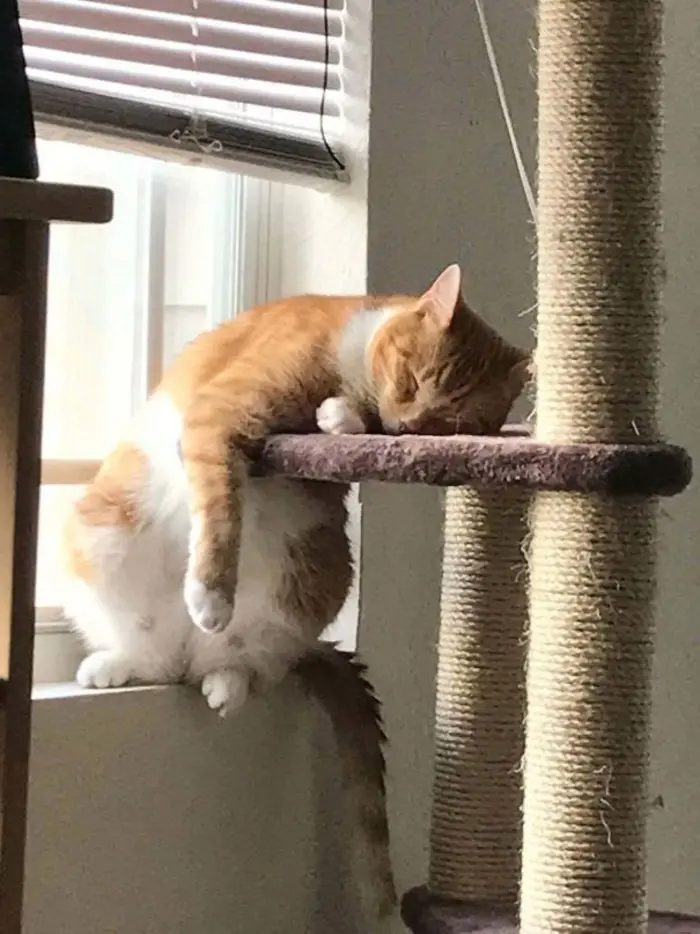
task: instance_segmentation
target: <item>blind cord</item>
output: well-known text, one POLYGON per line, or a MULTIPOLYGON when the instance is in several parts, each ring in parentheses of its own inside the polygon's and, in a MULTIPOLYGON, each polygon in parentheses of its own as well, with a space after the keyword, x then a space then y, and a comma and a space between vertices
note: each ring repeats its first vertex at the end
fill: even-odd
POLYGON ((330 61, 330 34, 328 0, 324 0, 323 6, 324 12, 324 35, 325 39, 324 58, 324 68, 322 92, 320 107, 320 129, 322 141, 327 152, 333 160, 337 167, 344 172, 346 167, 342 160, 336 155, 327 138, 325 130, 325 111, 328 88, 330 61))
POLYGON ((526 170, 512 120, 502 79, 497 59, 493 45, 483 5, 482 0, 474 0, 487 56, 496 88, 503 117, 505 123, 521 184, 533 222, 537 228, 537 206, 531 183, 526 170))

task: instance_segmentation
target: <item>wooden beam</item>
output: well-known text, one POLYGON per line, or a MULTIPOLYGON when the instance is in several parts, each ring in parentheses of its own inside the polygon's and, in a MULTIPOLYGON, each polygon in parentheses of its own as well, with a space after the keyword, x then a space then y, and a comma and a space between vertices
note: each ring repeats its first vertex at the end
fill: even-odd
POLYGON ((71 185, 37 182, 29 180, 10 178, 0 178, 0 219, 14 219, 44 221, 58 221, 92 223, 103 223, 111 220, 113 204, 112 192, 106 189, 71 185))
POLYGON ((27 792, 29 768, 31 697, 35 615, 35 589, 39 494, 41 478, 41 442, 49 221, 107 222, 112 216, 112 194, 105 190, 0 178, 0 806, 0 933, 22 934, 27 792))
POLYGON ((2 784, 2 829, 0 843, 0 930, 5 934, 20 934, 23 896, 33 654, 37 531, 39 498, 48 244, 48 224, 40 221, 4 221, 0 221, 0 255, 11 257, 3 271, 1 307, 0 370, 2 374, 0 464, 2 483, 0 490, 0 521, 3 531, 1 571, 3 652, 1 672, 7 676, 4 706, 2 784))

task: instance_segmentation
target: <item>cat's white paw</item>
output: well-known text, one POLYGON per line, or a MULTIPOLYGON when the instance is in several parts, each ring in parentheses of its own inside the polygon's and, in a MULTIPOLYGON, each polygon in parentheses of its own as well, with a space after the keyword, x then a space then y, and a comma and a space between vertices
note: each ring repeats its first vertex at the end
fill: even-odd
POLYGON ((184 597, 189 614, 194 624, 204 631, 210 633, 222 632, 230 623, 233 612, 233 606, 219 591, 213 590, 195 578, 186 577, 184 597))
POLYGON ((366 427, 361 417, 351 409, 342 397, 329 397, 319 406, 316 412, 317 425, 322 432, 332 434, 346 434, 365 433, 366 427))
POLYGON ((201 691, 211 709, 219 713, 220 717, 225 717, 243 705, 248 696, 249 688, 248 678, 240 672, 232 669, 220 669, 206 675, 202 682, 201 691))
POLYGON ((109 651, 98 651, 85 658, 79 667, 76 675, 76 679, 79 685, 84 688, 94 688, 98 689, 115 688, 125 686, 132 676, 132 670, 128 661, 122 656, 109 651))

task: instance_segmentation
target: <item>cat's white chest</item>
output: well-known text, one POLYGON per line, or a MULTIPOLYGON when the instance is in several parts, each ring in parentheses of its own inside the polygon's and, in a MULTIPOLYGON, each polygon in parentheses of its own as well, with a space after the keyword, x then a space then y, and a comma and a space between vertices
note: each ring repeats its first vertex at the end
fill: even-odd
POLYGON ((368 367, 367 352, 379 329, 395 313, 393 309, 379 308, 380 309, 362 310, 352 316, 344 327, 339 339, 337 355, 339 368, 344 386, 352 395, 361 398, 370 394, 371 378, 368 367))

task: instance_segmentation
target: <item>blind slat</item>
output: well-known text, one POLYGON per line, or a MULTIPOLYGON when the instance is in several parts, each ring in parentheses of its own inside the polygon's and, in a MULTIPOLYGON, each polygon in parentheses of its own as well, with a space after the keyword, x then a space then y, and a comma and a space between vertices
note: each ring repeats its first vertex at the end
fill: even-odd
MULTIPOLYGON (((192 72, 192 47, 185 43, 164 43, 143 38, 131 39, 112 33, 98 33, 93 31, 50 29, 31 21, 25 25, 25 35, 32 41, 26 52, 27 62, 36 67, 44 67, 47 61, 54 62, 59 60, 56 55, 47 53, 63 53, 67 56, 96 56, 105 69, 115 75, 128 66, 157 66, 192 72)), ((216 77, 263 81, 322 89, 325 69, 322 64, 279 57, 235 52, 204 46, 197 49, 196 58, 199 75, 206 75, 208 83, 215 82, 216 77)), ((332 72, 328 77, 327 87, 330 92, 340 90, 339 74, 332 72)), ((80 61, 67 57, 61 71, 70 70, 70 61, 80 61)), ((80 72, 85 75, 85 65, 80 72)))
MULTIPOLYGON (((34 76, 75 87, 77 79, 95 79, 123 86, 125 98, 148 102, 148 92, 163 90, 189 96, 193 109, 199 109, 192 99, 197 96, 189 72, 153 66, 147 74, 145 69, 136 69, 131 73, 122 68, 115 68, 109 60, 86 57, 56 55, 53 61, 50 51, 44 50, 39 55, 27 54, 28 75, 31 80, 34 76)), ((198 91, 223 103, 240 104, 313 114, 319 112, 321 104, 321 92, 311 88, 290 88, 265 82, 249 81, 202 74, 198 78, 197 87, 198 91)), ((340 113, 337 102, 329 96, 325 108, 329 116, 336 116, 340 113)))
MULTIPOLYGON (((198 0, 197 15, 201 20, 212 19, 248 25, 311 33, 323 36, 325 32, 323 4, 298 3, 287 0, 198 0)), ((193 17, 193 0, 116 0, 120 5, 138 10, 193 17)), ((329 0, 328 9, 328 34, 332 37, 339 37, 342 33, 342 4, 329 0)), ((106 0, 85 0, 86 3, 104 4, 106 0)), ((60 3, 67 0, 56 0, 60 3)))
MULTIPOLYGON (((193 36, 191 18, 170 13, 164 15, 119 4, 111 4, 81 0, 22 0, 22 30, 26 33, 25 44, 31 48, 34 44, 31 38, 45 23, 64 27, 67 37, 75 27, 119 35, 125 42, 131 37, 154 41, 167 41, 187 43, 192 47, 205 46, 209 48, 301 59, 323 65, 325 53, 325 37, 287 30, 248 26, 244 24, 211 19, 199 19, 196 40, 193 36)), ((340 57, 338 40, 330 38, 329 43, 330 65, 337 66, 340 57)), ((173 1, 164 0, 164 5, 173 1)))
POLYGON ((301 0, 19 0, 28 74, 33 87, 35 109, 40 120, 78 128, 110 125, 121 138, 128 136, 132 117, 134 138, 143 139, 147 108, 151 107, 161 134, 171 116, 179 113, 162 141, 169 149, 174 138, 185 147, 210 146, 209 121, 216 121, 217 137, 241 147, 245 159, 244 133, 259 125, 263 131, 251 145, 258 165, 265 160, 260 151, 265 139, 275 143, 287 169, 291 153, 303 154, 303 165, 317 167, 306 143, 318 148, 318 165, 332 165, 332 175, 342 176, 342 163, 327 150, 328 125, 321 134, 322 114, 330 120, 336 139, 342 113, 343 0, 301 0), (277 145, 285 134, 301 142, 290 147, 277 145), (237 125, 231 134, 220 132, 228 120, 237 125), (85 95, 86 108, 74 107, 79 94, 85 95))

